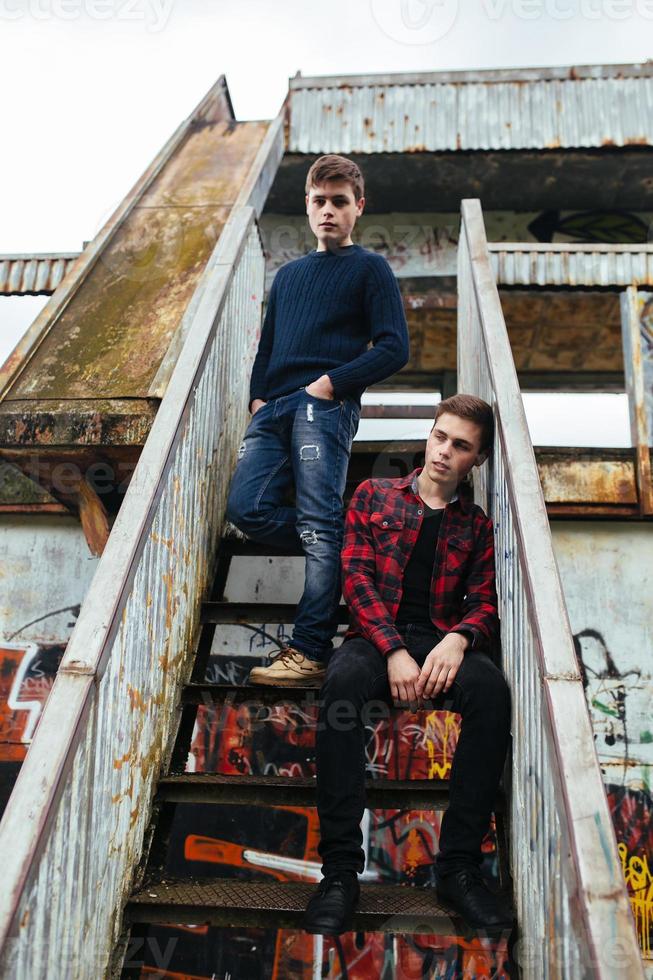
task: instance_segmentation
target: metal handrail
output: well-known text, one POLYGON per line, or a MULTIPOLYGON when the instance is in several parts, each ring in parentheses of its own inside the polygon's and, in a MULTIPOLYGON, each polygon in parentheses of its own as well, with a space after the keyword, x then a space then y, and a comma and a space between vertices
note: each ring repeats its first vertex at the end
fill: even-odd
POLYGON ((520 933, 515 953, 524 976, 544 980, 551 977, 643 978, 643 968, 574 649, 534 455, 486 239, 480 202, 472 200, 462 202, 462 223, 458 255, 458 390, 483 397, 495 410, 496 436, 493 457, 475 479, 476 498, 494 521, 504 671, 513 695, 513 742, 510 796, 511 860, 520 933))
POLYGON ((65 653, 31 745, 0 823, 0 852, 3 856, 3 887, 0 893, 0 977, 96 978, 106 975, 120 927, 122 910, 141 851, 157 780, 170 752, 179 694, 191 671, 202 600, 214 573, 214 558, 231 473, 247 412, 247 381, 255 351, 264 285, 264 258, 253 207, 234 208, 210 260, 188 334, 65 653))

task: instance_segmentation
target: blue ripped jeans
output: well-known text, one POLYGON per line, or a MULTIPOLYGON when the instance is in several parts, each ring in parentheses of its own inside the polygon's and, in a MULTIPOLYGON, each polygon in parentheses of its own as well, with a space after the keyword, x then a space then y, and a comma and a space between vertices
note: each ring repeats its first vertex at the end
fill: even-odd
POLYGON ((332 648, 331 640, 337 629, 337 609, 341 592, 340 561, 343 533, 343 497, 352 442, 358 426, 361 409, 355 399, 332 400, 318 398, 300 390, 267 402, 253 417, 246 432, 231 485, 226 517, 252 539, 283 549, 301 548, 305 556, 305 585, 295 616, 291 645, 313 660, 327 661, 332 648), (294 483, 295 506, 287 506, 283 502, 294 483))

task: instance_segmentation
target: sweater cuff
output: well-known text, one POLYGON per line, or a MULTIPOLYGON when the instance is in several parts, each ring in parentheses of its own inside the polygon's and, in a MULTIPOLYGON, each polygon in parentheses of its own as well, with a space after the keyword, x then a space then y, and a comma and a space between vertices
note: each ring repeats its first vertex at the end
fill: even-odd
POLYGON ((347 384, 346 379, 343 383, 341 380, 342 369, 336 368, 326 372, 332 384, 334 395, 333 394, 334 399, 338 400, 349 394, 352 389, 351 383, 347 384))

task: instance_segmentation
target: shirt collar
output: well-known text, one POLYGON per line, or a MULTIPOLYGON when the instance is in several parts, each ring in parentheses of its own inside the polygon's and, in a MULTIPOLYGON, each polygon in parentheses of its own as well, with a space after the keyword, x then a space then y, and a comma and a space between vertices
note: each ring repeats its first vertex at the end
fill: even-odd
MULTIPOLYGON (((471 490, 467 484, 461 482, 458 486, 455 494, 449 502, 449 504, 457 503, 464 514, 468 514, 472 500, 471 490)), ((419 496, 417 481, 423 467, 419 467, 398 482, 399 489, 410 489, 415 496, 419 496)))

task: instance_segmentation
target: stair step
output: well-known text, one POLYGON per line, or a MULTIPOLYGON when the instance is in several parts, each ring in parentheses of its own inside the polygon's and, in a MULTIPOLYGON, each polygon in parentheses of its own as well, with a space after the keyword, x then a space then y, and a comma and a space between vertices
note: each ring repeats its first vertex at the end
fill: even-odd
POLYGON ((220 557, 257 557, 266 556, 271 558, 278 557, 303 557, 304 553, 299 546, 294 549, 278 549, 266 544, 253 541, 244 541, 229 537, 222 537, 219 547, 220 557))
MULTIPOLYGON (((247 775, 229 775, 210 773, 185 773, 166 776, 159 780, 156 799, 174 802, 192 802, 222 804, 241 804, 276 806, 315 806, 315 780, 311 777, 294 777, 247 775)), ((437 810, 446 808, 449 801, 449 782, 445 780, 418 779, 410 780, 371 779, 366 781, 367 805, 372 808, 383 809, 408 809, 437 810)))
MULTIPOLYGON (((240 603, 212 602, 208 601, 202 604, 201 622, 206 623, 230 624, 249 623, 293 623, 297 606, 291 603, 240 603)), ((338 624, 348 624, 349 620, 347 608, 342 604, 338 610, 338 624)))
POLYGON ((197 682, 184 685, 181 694, 181 704, 199 704, 212 705, 218 703, 240 704, 247 702, 265 705, 283 703, 319 704, 320 687, 304 687, 290 688, 270 687, 258 685, 238 685, 197 682))
MULTIPOLYGON (((315 887, 315 883, 295 882, 265 882, 215 878, 207 880, 165 880, 150 884, 132 895, 126 907, 126 915, 131 922, 153 922, 207 924, 219 926, 292 929, 301 928, 303 913, 315 887)), ((434 889, 392 885, 364 884, 361 888, 361 899, 354 920, 354 930, 361 931, 405 932, 457 935, 466 930, 459 919, 438 902, 434 889)))

